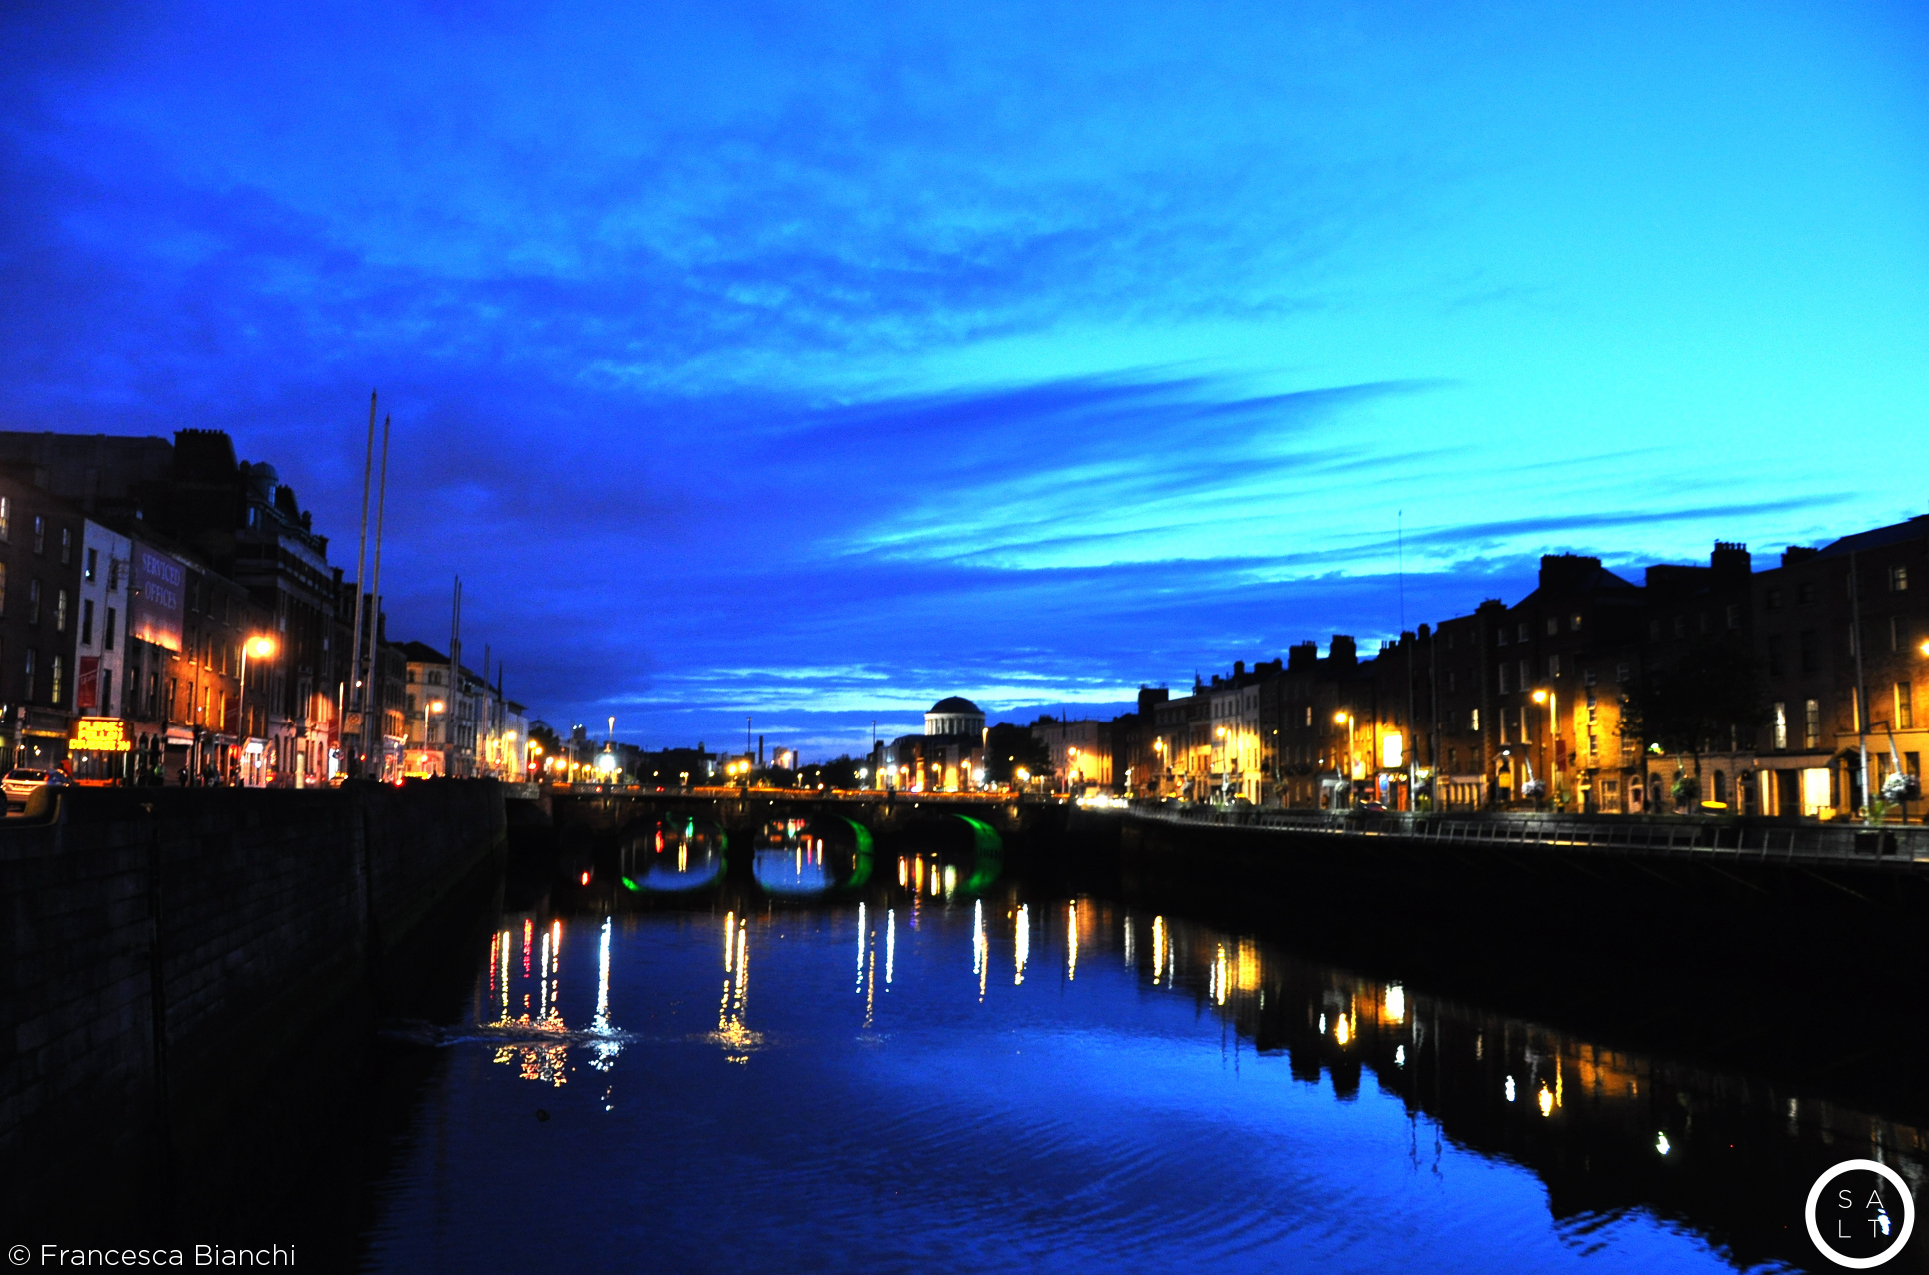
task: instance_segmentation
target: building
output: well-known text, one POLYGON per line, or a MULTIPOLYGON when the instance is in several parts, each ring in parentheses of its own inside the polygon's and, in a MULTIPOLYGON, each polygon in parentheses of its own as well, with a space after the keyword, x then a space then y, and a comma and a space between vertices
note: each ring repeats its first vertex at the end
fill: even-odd
POLYGON ((0 692, 7 766, 53 767, 65 762, 75 717, 78 623, 82 589, 84 517, 76 507, 47 489, 45 471, 13 464, 0 471, 0 692))
POLYGON ((1048 747, 1051 759, 1053 785, 1058 791, 1077 792, 1089 787, 1109 788, 1113 782, 1112 723, 1088 719, 1062 721, 1045 715, 1032 724, 1031 733, 1048 747))

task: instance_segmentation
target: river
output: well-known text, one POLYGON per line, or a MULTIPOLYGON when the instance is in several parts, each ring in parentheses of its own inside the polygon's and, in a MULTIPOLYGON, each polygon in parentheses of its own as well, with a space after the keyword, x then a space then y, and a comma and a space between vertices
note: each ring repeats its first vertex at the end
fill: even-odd
MULTIPOLYGON (((757 857, 758 887, 710 880, 721 859, 703 845, 659 846, 614 889, 557 890, 476 942, 467 1011, 447 1021, 391 1023, 392 1047, 433 1057, 370 1193, 362 1260, 376 1271, 1625 1271, 1828 1270, 1801 1229, 1802 1196, 1823 1168, 1849 1157, 1881 1158, 1919 1188, 1924 1152, 1920 1131, 1750 1077, 1708 1072, 1433 994, 1421 970, 1400 981, 1364 977, 1272 940, 1061 886, 981 879, 932 855, 894 858, 863 889, 834 892, 822 842, 795 839, 757 857)), ((1888 1269, 1924 1270, 1920 1240, 1888 1269)))

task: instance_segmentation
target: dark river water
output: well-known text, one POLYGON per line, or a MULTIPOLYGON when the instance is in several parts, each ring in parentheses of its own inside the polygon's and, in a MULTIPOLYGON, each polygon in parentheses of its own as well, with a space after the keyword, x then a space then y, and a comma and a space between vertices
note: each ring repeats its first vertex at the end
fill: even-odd
MULTIPOLYGON (((1371 980, 1227 930, 1099 897, 982 879, 933 859, 896 859, 855 897, 812 897, 833 879, 808 841, 758 854, 759 888, 702 885, 710 860, 685 848, 624 861, 625 888, 509 916, 473 951, 474 990, 461 1021, 398 1027, 395 1037, 438 1058, 375 1188, 364 1261, 379 1271, 1691 1271, 1827 1269, 1803 1233, 1802 1198, 1820 1170, 1845 1158, 1880 1158, 1919 1187, 1924 1149, 1918 1131, 1741 1077, 1702 1072, 1436 997, 1422 984, 1371 980)), ((1920 1239, 1887 1269, 1923 1270, 1920 1239)))

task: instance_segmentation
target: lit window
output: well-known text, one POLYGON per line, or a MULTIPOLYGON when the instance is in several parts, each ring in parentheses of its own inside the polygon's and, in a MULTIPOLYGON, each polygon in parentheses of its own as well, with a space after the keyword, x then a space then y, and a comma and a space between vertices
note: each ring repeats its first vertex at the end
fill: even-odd
POLYGON ((1895 702, 1895 720, 1897 729, 1913 729, 1913 724, 1911 684, 1907 682, 1896 683, 1894 694, 1895 702))
POLYGON ((1574 613, 1570 619, 1570 631, 1575 632, 1581 631, 1583 624, 1583 616, 1579 613, 1574 613))
POLYGON ((1804 727, 1804 747, 1810 749, 1819 747, 1821 739, 1821 721, 1818 701, 1814 699, 1805 700, 1804 727))
POLYGON ((1773 749, 1784 751, 1787 747, 1787 706, 1785 702, 1774 702, 1772 720, 1773 728, 1773 749))
POLYGON ((1901 592, 1906 591, 1908 584, 1907 566, 1898 565, 1890 568, 1889 577, 1889 584, 1892 592, 1901 592))
POLYGON ((1557 617, 1550 616, 1546 620, 1546 629, 1549 636, 1557 635, 1559 631, 1559 621, 1557 617))

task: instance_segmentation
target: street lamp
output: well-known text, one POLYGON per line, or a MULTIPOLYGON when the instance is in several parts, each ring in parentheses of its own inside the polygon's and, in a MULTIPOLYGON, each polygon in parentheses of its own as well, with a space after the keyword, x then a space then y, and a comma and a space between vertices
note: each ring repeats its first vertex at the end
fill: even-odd
MULTIPOLYGON (((1537 689, 1531 693, 1533 701, 1538 704, 1546 704, 1548 709, 1548 730, 1550 740, 1558 742, 1558 701, 1557 692, 1551 689, 1537 689)), ((1550 744, 1542 749, 1543 772, 1558 780, 1559 758, 1556 751, 1555 766, 1549 767, 1547 752, 1556 745, 1550 744)), ((1540 795, 1537 791, 1536 800, 1538 809, 1540 795)))
POLYGON ((250 734, 246 727, 245 700, 247 684, 247 666, 251 655, 257 659, 271 658, 276 652, 276 643, 272 637, 265 635, 255 635, 243 641, 241 651, 239 690, 237 698, 237 727, 242 739, 244 754, 246 742, 250 734))
POLYGON ((1348 806, 1352 804, 1352 785, 1354 765, 1354 717, 1350 710, 1336 712, 1333 719, 1336 724, 1344 724, 1347 728, 1347 750, 1345 776, 1348 786, 1348 806))
POLYGON ((430 739, 430 714, 435 713, 442 713, 446 706, 444 701, 436 699, 425 700, 423 708, 424 712, 424 727, 423 740, 424 766, 426 771, 430 739))

